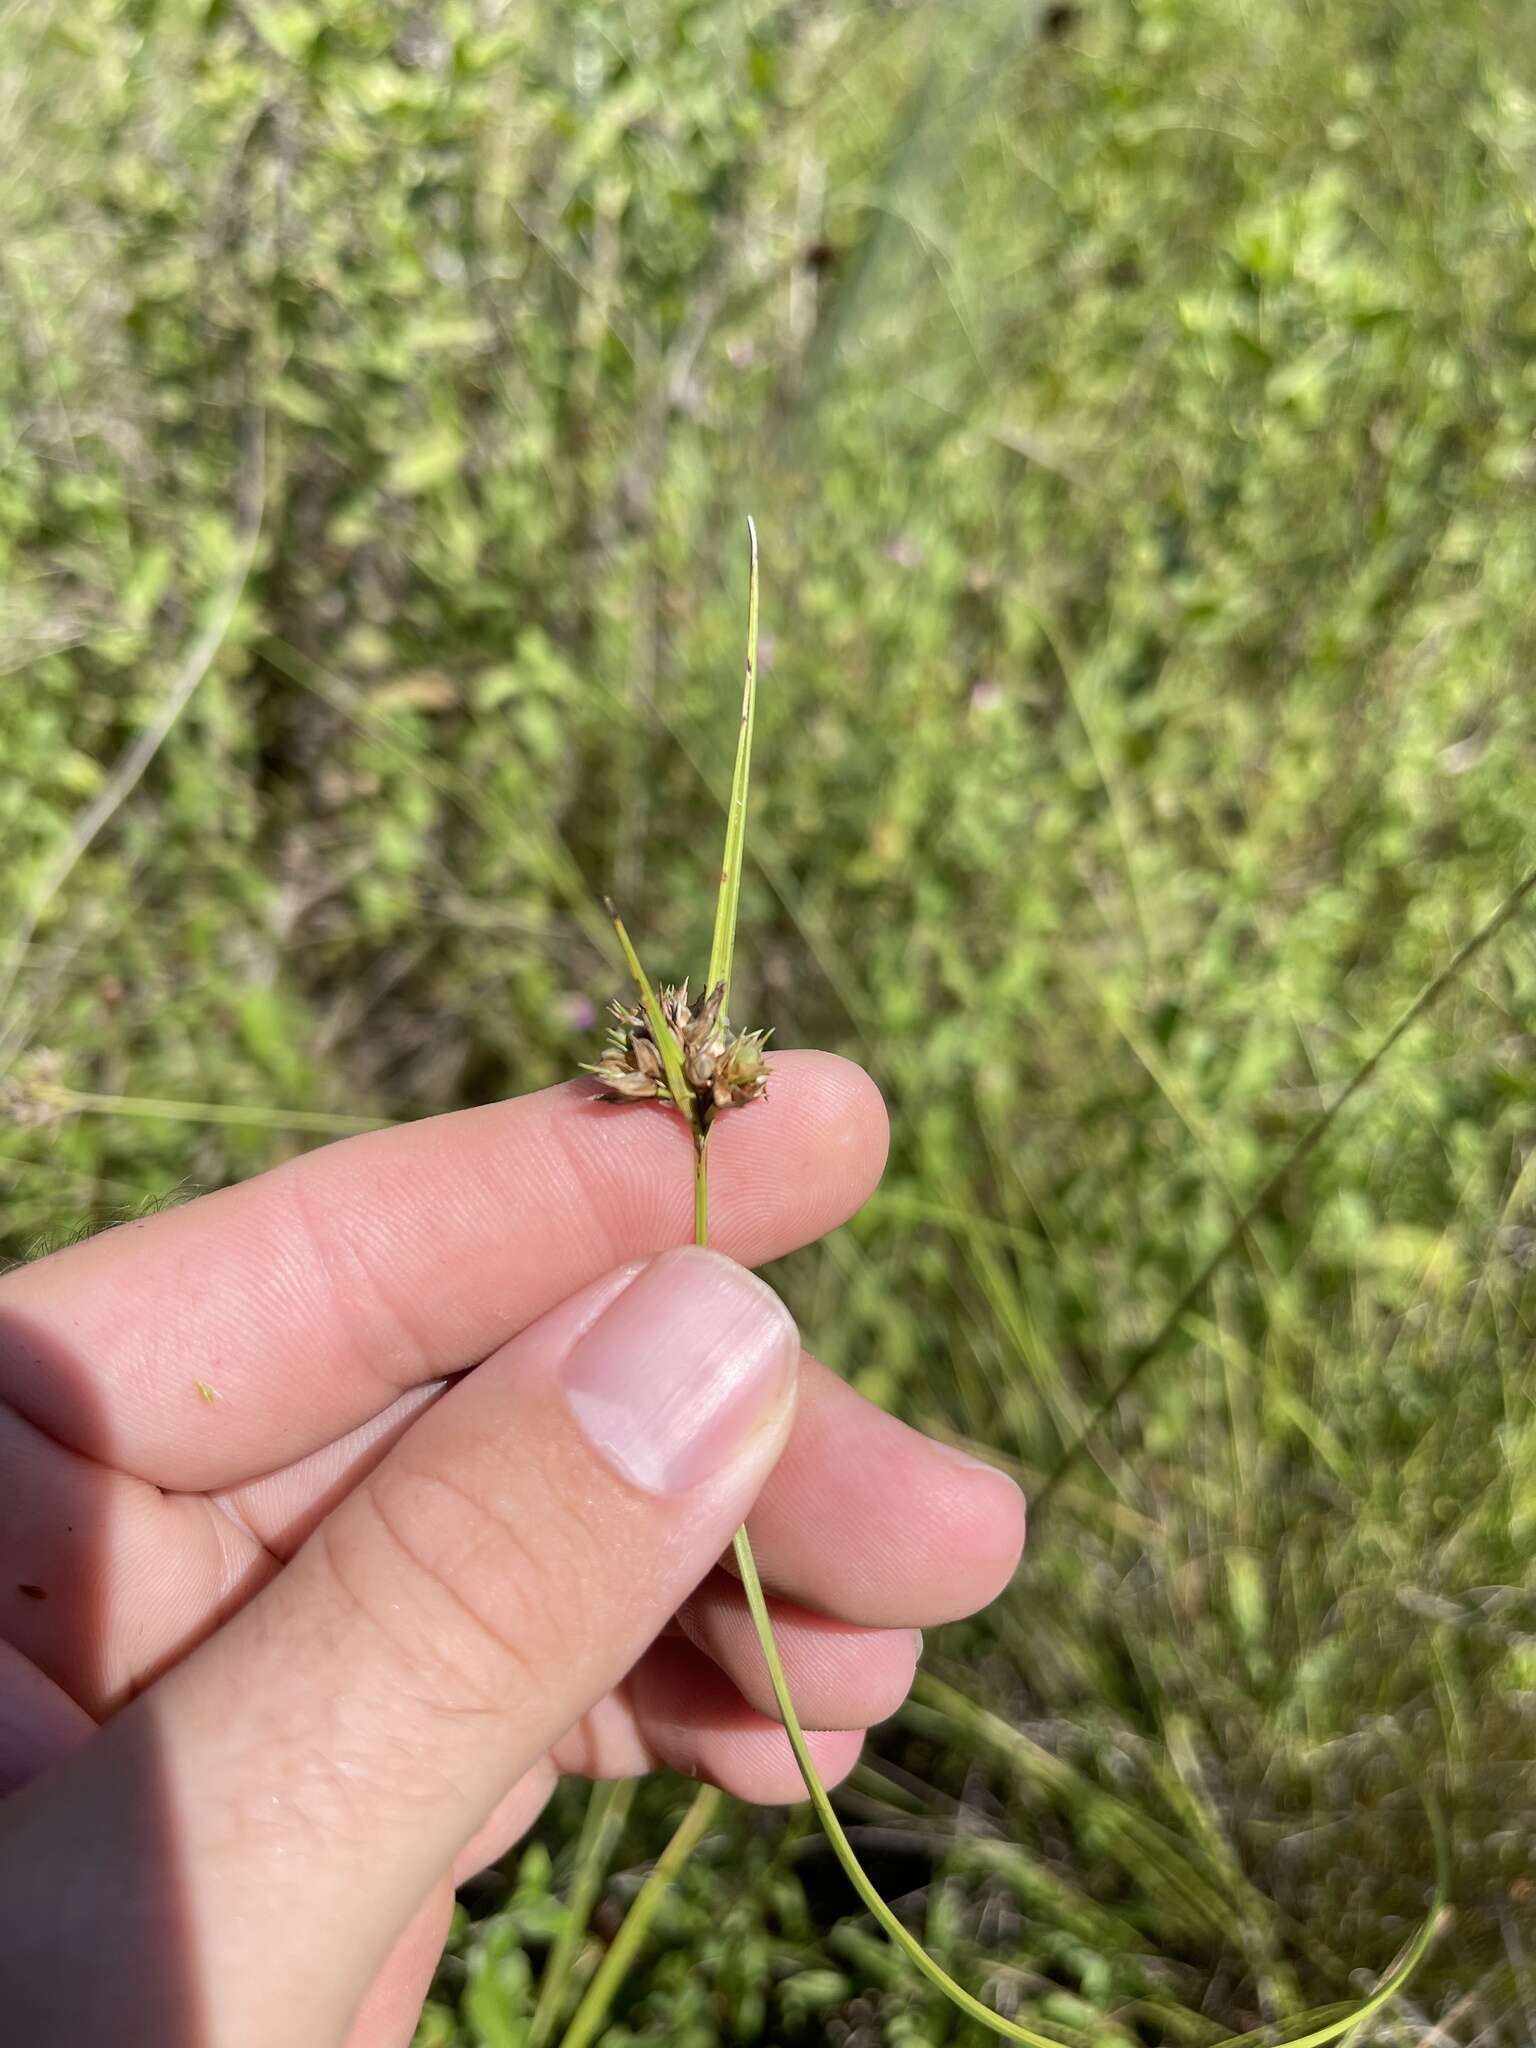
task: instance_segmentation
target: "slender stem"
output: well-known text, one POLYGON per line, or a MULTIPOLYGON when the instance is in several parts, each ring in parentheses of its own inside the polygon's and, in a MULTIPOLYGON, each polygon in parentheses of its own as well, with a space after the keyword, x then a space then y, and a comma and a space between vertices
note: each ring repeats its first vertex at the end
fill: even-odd
POLYGON ((695 1145, 694 1203, 694 1243, 700 1247, 708 1245, 708 1186, 707 1133, 696 1134, 695 1145))
POLYGON ((660 1901, 713 1819, 722 1795, 714 1786, 700 1786, 690 1807, 645 1881, 591 1981, 562 2040, 561 2048, 588 2048, 604 2024, 611 2002, 646 1934, 660 1901))
POLYGON ((577 1846, 566 1918, 542 1975, 536 2008, 529 2026, 526 2048, 543 2048, 550 2036, 566 1994, 597 1891, 631 1807, 635 1788, 633 1780, 593 1783, 577 1846))
POLYGON ((1060 2048, 1060 2043, 1009 2020, 989 2008, 952 1979, 891 1910, 864 1871, 821 1782, 792 1701, 747 1532, 743 1526, 734 1537, 734 1555, 785 1730, 814 1810, 854 1891, 884 1931, 924 1976, 967 2015, 1007 2039, 1027 2044, 1029 2048, 1060 2048))
POLYGON ((20 1097, 71 1114, 111 1115, 139 1119, 183 1121, 216 1125, 292 1131, 337 1137, 356 1135, 394 1127, 394 1120, 307 1110, 288 1110, 261 1105, 218 1104, 93 1093, 50 1082, 34 1082, 19 1089, 20 1097))
MULTIPOLYGON (((215 597, 206 623, 194 639, 155 714, 123 752, 101 788, 76 821, 67 842, 35 888, 0 958, 0 1005, 6 1004, 24 966, 29 947, 48 909, 103 830, 130 799, 216 661, 237 616, 241 600, 256 559, 266 507, 268 423, 265 407, 258 401, 249 406, 237 516, 241 529, 234 561, 215 597)), ((0 1040, 0 1060, 14 1048, 24 1027, 15 1019, 0 1040)), ((268 324, 259 335, 260 357, 271 356, 271 330, 268 324)))
MULTIPOLYGON (((1039 2048, 1060 2048, 1060 2044, 1002 2018, 954 1982, 891 1911, 863 1870, 821 1782, 790 1693, 746 1526, 736 1530, 733 1547, 739 1574, 785 1730, 810 1800, 841 1864, 857 1894, 892 1940, 898 1944, 920 1971, 964 2011, 1006 2037, 1039 2048)), ((708 1244, 707 1135, 697 1142, 695 1173, 695 1244, 708 1244)))
POLYGON ((1161 1353, 1212 1279, 1295 1169, 1317 1147, 1347 1104, 1372 1078, 1399 1041, 1453 983, 1469 960, 1512 918, 1536 887, 1535 867, 1521 879, 1487 919, 1425 985, 1333 1102, 1323 1109, 1242 1210, 1223 1239, 1188 1284, 1152 1334, 1133 1355, 1064 1452, 1052 1473, 1031 1496, 1031 1510, 1036 1517, 1135 1383, 1161 1353))
POLYGON ((727 824, 706 988, 712 990, 718 981, 726 983, 726 999, 722 1006, 722 1015, 728 1008, 745 841, 751 758, 755 724, 759 597, 758 549, 755 523, 747 518, 749 545, 749 581, 746 662, 739 736, 727 813, 727 824))

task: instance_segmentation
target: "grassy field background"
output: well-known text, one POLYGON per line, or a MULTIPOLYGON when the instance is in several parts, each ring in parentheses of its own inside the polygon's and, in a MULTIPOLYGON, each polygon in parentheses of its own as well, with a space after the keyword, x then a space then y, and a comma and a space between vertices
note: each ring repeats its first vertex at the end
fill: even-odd
MULTIPOLYGON (((410 1117, 548 1083, 593 1054, 592 1014, 622 981, 597 898, 630 906, 658 973, 703 962, 740 664, 745 511, 764 545, 764 696, 738 980, 741 1016, 865 1061, 890 1098, 896 1142, 883 1194, 837 1238, 773 1271, 821 1355, 877 1400, 1003 1461, 1040 1495, 1085 1423, 1274 1168, 1536 858, 1536 78, 1524 9, 1495 0, 635 1, 22 0, 0 20, 0 1175, 10 1256, 265 1167, 348 1117, 410 1117)), ((917 1700, 874 1738, 841 1808, 882 1887, 966 1983, 1095 2044, 1192 2043, 1359 1991, 1423 1918, 1434 1874, 1422 1793, 1451 1817, 1454 1911, 1418 1981, 1365 2038, 1466 2048, 1536 2039, 1536 931, 1517 915, 1464 968, 1255 1220, 1041 1508, 1017 1586, 978 1623, 931 1636, 917 1700)), ((692 1856, 616 2006, 606 2042, 903 2044, 981 2041, 891 1960, 804 1818, 731 1811, 692 1856)), ((469 1890, 419 2041, 516 2048, 564 1893, 584 1792, 566 1788, 524 1853, 469 1890)), ((665 1779, 644 1787, 604 1883, 587 1968, 691 1795, 665 1779)))

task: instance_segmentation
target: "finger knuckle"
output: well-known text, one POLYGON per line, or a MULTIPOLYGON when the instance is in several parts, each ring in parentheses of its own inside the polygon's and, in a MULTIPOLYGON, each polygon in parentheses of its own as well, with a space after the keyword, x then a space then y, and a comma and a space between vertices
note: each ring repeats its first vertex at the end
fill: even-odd
POLYGON ((346 1204, 328 1203, 306 1173, 297 1171, 273 1183, 282 1203, 283 1235, 296 1243, 296 1269, 310 1275, 331 1322, 336 1350, 355 1358, 360 1369, 393 1391, 419 1383, 434 1370, 432 1347, 414 1303, 402 1292, 389 1267, 363 1234, 349 1226, 346 1204))
POLYGON ((413 1683, 435 1704, 457 1711, 498 1712, 538 1688, 552 1661, 570 1655, 582 1639, 584 1609, 579 1574, 571 1569, 569 1540, 557 1524, 499 1509, 447 1475, 384 1466, 357 1490, 376 1539, 376 1564, 366 1577, 341 1559, 343 1570, 412 1672, 413 1683))

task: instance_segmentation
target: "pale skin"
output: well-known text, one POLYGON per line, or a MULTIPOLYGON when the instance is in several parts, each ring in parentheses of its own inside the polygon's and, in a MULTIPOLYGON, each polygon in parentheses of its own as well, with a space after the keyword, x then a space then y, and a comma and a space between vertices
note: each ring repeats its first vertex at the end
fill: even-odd
POLYGON ((502 1854, 538 1815, 559 1772, 628 1777, 666 1765, 762 1803, 801 1796, 741 1592, 719 1561, 739 1520, 748 1519, 792 1689, 824 1780, 835 1784, 909 1687, 922 1629, 977 1610, 1007 1583, 1023 1545, 1023 1501, 1010 1482, 903 1427, 803 1352, 785 1310, 744 1271, 824 1235, 864 1202, 885 1162, 885 1112, 867 1076, 827 1054, 779 1055, 768 1100, 724 1115, 711 1141, 711 1252, 684 1249, 692 1228, 691 1138, 661 1107, 601 1104, 585 1082, 325 1148, 245 1184, 103 1234, 0 1279, 0 2007, 21 2038, 187 2048, 404 2048, 443 1942, 455 1882, 502 1854))

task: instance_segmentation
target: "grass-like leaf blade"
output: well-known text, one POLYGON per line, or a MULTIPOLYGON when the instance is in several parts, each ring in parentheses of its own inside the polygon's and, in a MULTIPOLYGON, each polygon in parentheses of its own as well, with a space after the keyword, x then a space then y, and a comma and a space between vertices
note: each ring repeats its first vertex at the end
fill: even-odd
POLYGON ((728 804, 726 832, 706 988, 711 991, 719 981, 727 984, 723 1013, 729 1010, 729 986, 732 970, 743 861, 757 688, 759 591, 758 548, 755 524, 750 515, 747 520, 749 543, 749 577, 747 635, 744 689, 737 749, 728 804))
POLYGON ((683 1070, 681 1050, 674 1034, 667 1022, 652 984, 638 957, 623 921, 611 899, 605 898, 605 905, 639 995, 642 1007, 661 1056, 668 1086, 674 1104, 692 1124, 692 1094, 687 1085, 683 1070))

